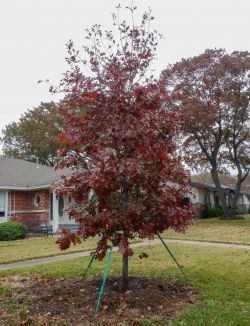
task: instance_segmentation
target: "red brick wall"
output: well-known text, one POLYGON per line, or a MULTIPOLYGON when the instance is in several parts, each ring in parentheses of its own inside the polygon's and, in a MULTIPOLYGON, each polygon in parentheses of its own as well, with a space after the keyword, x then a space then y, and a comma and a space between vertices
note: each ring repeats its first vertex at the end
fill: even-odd
POLYGON ((50 197, 49 188, 44 190, 32 191, 13 191, 9 192, 9 209, 11 216, 11 220, 15 220, 29 222, 32 224, 39 224, 42 222, 49 222, 49 215, 50 197), (40 197, 40 202, 38 206, 36 206, 34 200, 37 193, 40 197), (47 212, 38 212, 42 210, 47 212))

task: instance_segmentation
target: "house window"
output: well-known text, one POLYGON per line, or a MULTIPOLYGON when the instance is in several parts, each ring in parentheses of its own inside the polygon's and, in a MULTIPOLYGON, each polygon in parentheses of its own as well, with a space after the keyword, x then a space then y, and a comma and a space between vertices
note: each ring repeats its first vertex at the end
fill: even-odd
POLYGON ((4 192, 0 192, 0 217, 4 217, 5 216, 6 206, 5 208, 6 200, 6 193, 4 192))
POLYGON ((39 206, 41 202, 41 198, 39 193, 36 193, 34 197, 34 204, 37 208, 39 206))
POLYGON ((64 214, 64 199, 63 197, 59 197, 58 202, 58 212, 60 217, 62 217, 64 214))

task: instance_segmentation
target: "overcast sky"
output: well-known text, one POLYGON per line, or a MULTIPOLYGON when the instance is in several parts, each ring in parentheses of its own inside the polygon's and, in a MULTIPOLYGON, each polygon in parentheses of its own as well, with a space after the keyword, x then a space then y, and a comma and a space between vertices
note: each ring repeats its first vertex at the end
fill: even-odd
MULTIPOLYGON (((95 23, 101 24, 105 27, 111 27, 111 13, 119 2, 123 6, 129 5, 131 1, 98 0, 1 0, 0 7, 0 131, 8 122, 17 121, 25 111, 38 105, 42 101, 57 100, 48 93, 48 84, 37 84, 37 80, 49 78, 54 85, 59 81, 61 73, 66 70, 65 57, 65 44, 70 38, 79 46, 84 43, 83 30, 95 23)), ((224 48, 230 52, 234 50, 250 50, 250 0, 136 0, 135 4, 141 13, 151 6, 155 19, 153 27, 165 36, 158 49, 158 60, 155 64, 155 68, 158 73, 169 63, 174 63, 182 58, 197 55, 207 48, 224 48)))

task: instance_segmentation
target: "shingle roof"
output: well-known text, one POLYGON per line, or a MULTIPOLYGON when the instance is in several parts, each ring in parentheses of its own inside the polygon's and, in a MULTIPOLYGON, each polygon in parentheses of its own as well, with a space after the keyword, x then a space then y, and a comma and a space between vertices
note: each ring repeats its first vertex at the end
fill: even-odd
POLYGON ((55 171, 54 167, 50 167, 43 165, 34 163, 18 159, 7 158, 5 159, 0 159, 0 187, 11 188, 26 188, 39 187, 46 186, 51 184, 55 181, 59 179, 60 175, 63 174, 62 171, 55 171))
MULTIPOLYGON (((205 181, 203 177, 204 174, 197 175, 193 175, 191 178, 193 184, 206 186, 209 187, 215 187, 211 176, 208 172, 205 176, 205 181)), ((237 181, 236 177, 231 175, 225 174, 219 174, 219 179, 221 183, 222 187, 230 189, 235 190, 237 181)), ((248 175, 248 176, 244 181, 241 186, 241 192, 244 193, 250 194, 250 175, 248 175)))

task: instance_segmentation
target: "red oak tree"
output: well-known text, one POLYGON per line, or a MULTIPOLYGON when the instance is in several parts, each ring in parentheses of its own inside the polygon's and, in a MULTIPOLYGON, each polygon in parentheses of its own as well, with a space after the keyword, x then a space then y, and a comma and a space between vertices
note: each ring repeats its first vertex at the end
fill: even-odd
MULTIPOLYGON (((59 168, 71 168, 71 174, 63 176, 57 191, 58 195, 71 194, 77 203, 68 208, 67 213, 79 223, 79 231, 74 234, 64 233, 58 241, 61 249, 66 249, 73 243, 95 236, 100 236, 96 253, 97 260, 104 258, 111 243, 115 246, 119 246, 123 259, 123 267, 122 290, 128 289, 128 257, 133 254, 128 242, 136 237, 152 239, 155 235, 169 228, 179 232, 184 230, 193 219, 193 205, 185 203, 184 198, 187 194, 189 179, 181 164, 181 158, 176 153, 177 140, 182 128, 182 118, 180 112, 171 112, 166 106, 166 93, 164 84, 150 75, 149 70, 156 51, 158 33, 148 31, 152 18, 150 13, 144 13, 140 26, 130 25, 125 22, 119 23, 119 18, 114 14, 114 24, 118 31, 118 40, 111 31, 102 31, 100 26, 96 25, 87 31, 87 40, 92 41, 91 46, 84 46, 88 59, 81 60, 71 41, 67 46, 69 55, 67 60, 71 67, 65 74, 59 88, 66 94, 59 108, 66 123, 65 127, 59 138, 60 143, 65 147, 60 152, 59 168)), ((133 17, 134 8, 130 8, 133 17)))
POLYGON ((209 166, 214 184, 217 188, 225 216, 230 218, 235 216, 237 202, 241 187, 249 172, 246 168, 250 162, 250 52, 234 52, 230 55, 221 49, 207 50, 202 55, 187 59, 170 66, 163 72, 163 78, 172 104, 177 110, 182 112, 185 120, 185 136, 184 149, 190 157, 190 164, 195 168, 209 166), (237 171, 237 180, 235 192, 221 186, 219 174, 223 169, 229 167, 237 171))

